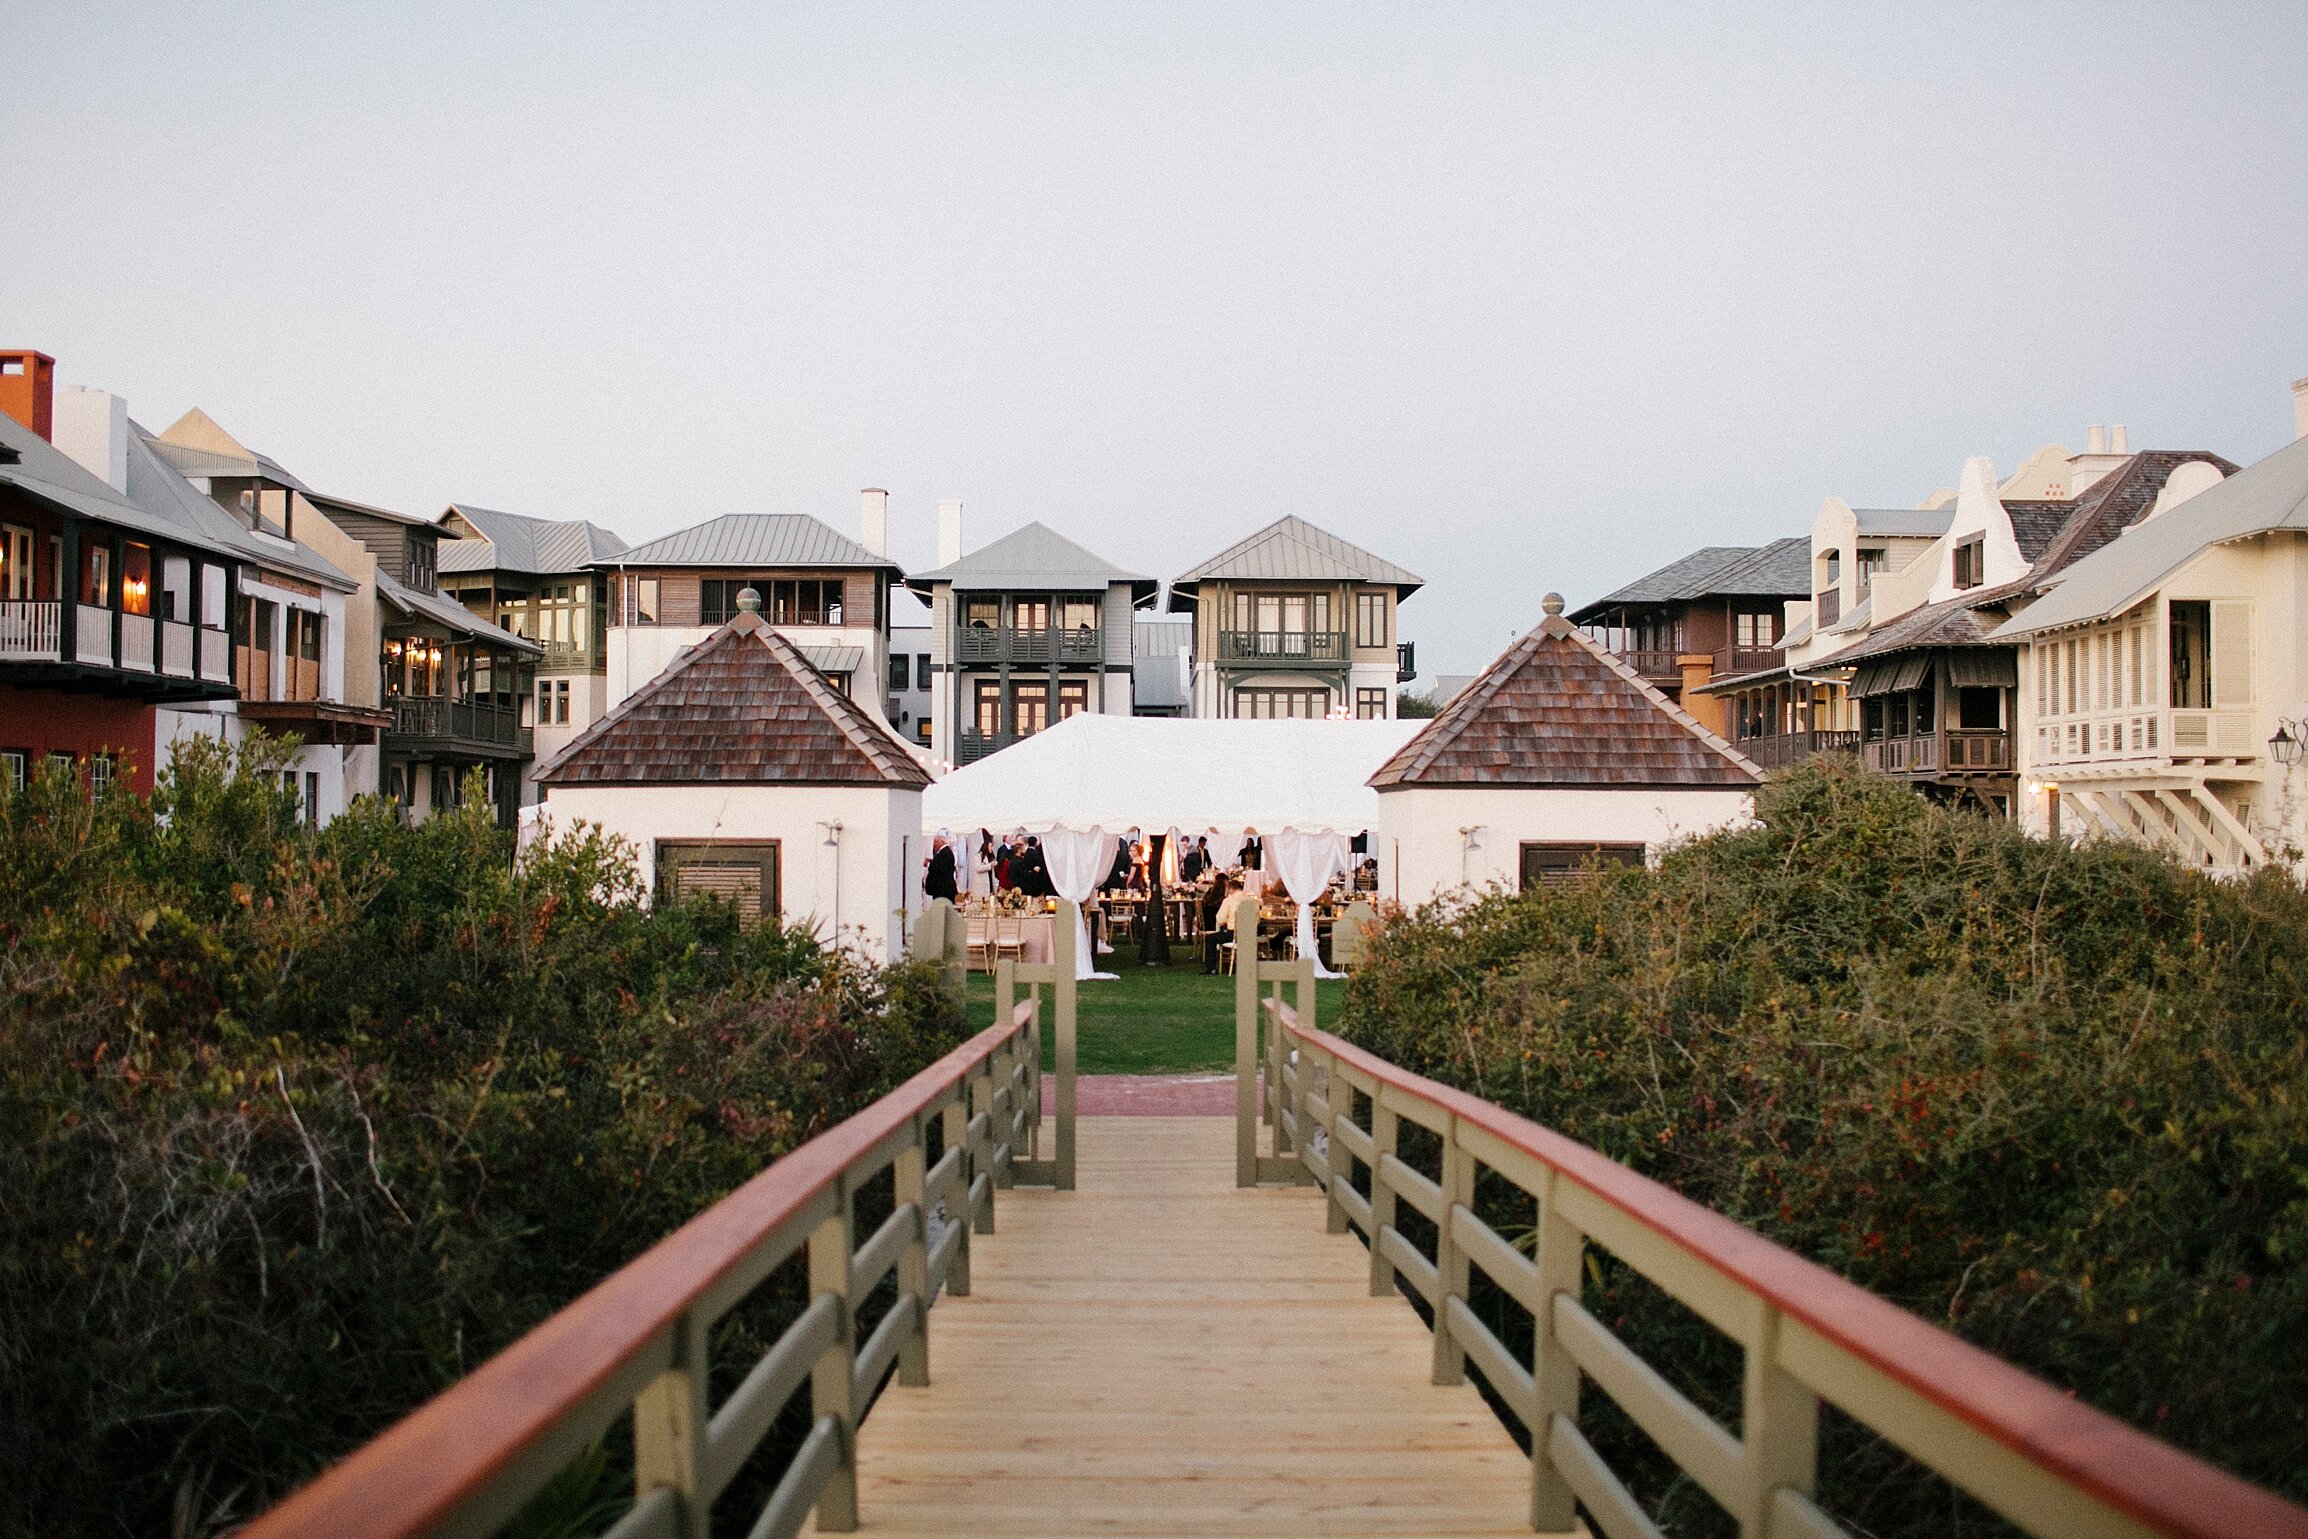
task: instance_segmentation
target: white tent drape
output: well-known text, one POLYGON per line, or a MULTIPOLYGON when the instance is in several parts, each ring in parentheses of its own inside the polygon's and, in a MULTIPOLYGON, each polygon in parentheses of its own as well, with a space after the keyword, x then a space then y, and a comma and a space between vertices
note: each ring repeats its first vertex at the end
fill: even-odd
POLYGON ((1297 907, 1296 944, 1299 957, 1313 961, 1317 977, 1341 977, 1324 966, 1319 956, 1312 906, 1334 875, 1344 868, 1349 857, 1349 840, 1345 835, 1331 831, 1305 832, 1295 829, 1283 829, 1265 837, 1266 860, 1273 874, 1278 874, 1297 907))
POLYGON ((1075 905, 1077 933, 1075 950, 1077 979, 1113 978, 1118 975, 1097 973, 1082 907, 1111 869, 1119 842, 1118 836, 1096 828, 1081 830, 1054 827, 1039 836, 1052 886, 1059 897, 1075 905))

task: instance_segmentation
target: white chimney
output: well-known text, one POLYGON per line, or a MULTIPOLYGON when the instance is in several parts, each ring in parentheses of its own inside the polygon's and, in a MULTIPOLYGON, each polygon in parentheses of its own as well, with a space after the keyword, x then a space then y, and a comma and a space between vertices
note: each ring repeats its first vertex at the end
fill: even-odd
POLYGON ((2123 424, 2114 425, 2111 432, 2110 452, 2115 455, 2127 455, 2131 452, 2128 447, 2128 429, 2123 424))
POLYGON ((2099 455, 2107 452, 2107 435, 2104 425, 2094 424, 2087 428, 2087 443, 2085 453, 2089 455, 2099 455))
POLYGON ((962 552, 962 502, 958 499, 944 499, 938 503, 938 566, 942 568, 959 562, 962 552))
POLYGON ((2296 438, 2308 438, 2308 376, 2292 382, 2291 389, 2295 402, 2296 438))
POLYGON ((92 387, 74 386, 55 398, 53 417, 53 444, 119 493, 125 494, 129 427, 125 399, 92 387))
POLYGON ((887 491, 879 488, 866 488, 861 493, 861 544, 875 556, 886 557, 888 553, 887 542, 887 491))

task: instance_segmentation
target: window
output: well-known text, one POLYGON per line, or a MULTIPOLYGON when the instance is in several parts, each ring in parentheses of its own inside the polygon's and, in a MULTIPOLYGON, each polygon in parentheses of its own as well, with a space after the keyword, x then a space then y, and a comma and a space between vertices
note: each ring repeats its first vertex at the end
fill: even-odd
POLYGON ((1955 588, 1966 589, 1978 586, 1984 581, 1984 534, 1973 534, 1959 542, 1953 552, 1953 580, 1955 588))
POLYGON ((159 609, 159 616, 164 620, 183 623, 192 620, 191 595, 192 564, 186 557, 170 556, 164 559, 159 609))
POLYGON ((709 897, 734 905, 742 919, 776 918, 781 914, 779 845, 777 841, 741 841, 713 844, 662 842, 657 846, 658 893, 674 900, 709 897))
POLYGON ((12 525, 0 525, 0 601, 30 601, 34 596, 34 538, 29 528, 12 525))
POLYGON ((931 719, 925 715, 916 724, 916 736, 919 743, 927 747, 931 743, 933 727, 931 719))
POLYGON ((1089 633, 1098 630, 1100 615, 1098 602, 1092 598, 1070 597, 1060 601, 1060 629, 1070 633, 1089 633))
POLYGON ((1330 690, 1318 688, 1244 688, 1234 692, 1234 715, 1239 718, 1266 719, 1277 718, 1320 719, 1327 716, 1331 706, 1330 690))
POLYGON ((431 536, 412 534, 409 539, 408 552, 408 585, 421 591, 436 587, 437 573, 435 542, 431 536))
POLYGON ((1913 695, 1913 706, 1912 710, 1914 735, 1919 737, 1930 736, 1935 732, 1936 698, 1933 690, 1926 688, 1913 695))
POLYGON ((215 565, 204 565, 202 569, 202 586, 200 624, 211 629, 223 629, 227 622, 227 574, 223 567, 215 565))
POLYGON ((115 783, 115 760, 110 753, 91 754, 89 761, 89 784, 92 794, 101 795, 109 791, 115 783))
POLYGON ((1747 651, 1770 649, 1776 644, 1778 615, 1768 611, 1741 611, 1735 615, 1735 643, 1738 650, 1747 651))
POLYGON ((752 587, 761 600, 763 618, 774 625, 841 625, 843 621, 843 582, 839 579, 800 579, 732 578, 704 580, 701 585, 701 622, 710 625, 723 625, 740 613, 739 596, 747 588, 752 587))
POLYGON ((1856 567, 1859 595, 1863 598, 1870 592, 1873 580, 1886 570, 1888 560, 1887 551, 1879 549, 1861 549, 1857 554, 1856 567))
POLYGON ((1001 697, 999 681, 986 679, 977 681, 975 692, 975 730, 980 737, 991 740, 1001 734, 1001 697))
POLYGON ((0 749, 0 784, 14 792, 21 792, 27 788, 30 772, 30 754, 28 750, 18 748, 0 749))
POLYGON ((929 691, 932 687, 932 659, 930 653, 915 654, 915 688, 920 691, 929 691))
POLYGON ((636 579, 628 579, 630 610, 627 623, 652 625, 660 623, 661 608, 660 604, 661 580, 655 577, 644 577, 636 579))
POLYGON ((1066 679, 1060 681, 1058 694, 1059 720, 1064 720, 1087 711, 1087 680, 1066 679))
POLYGON ((112 602, 111 553, 109 547, 91 543, 83 548, 80 578, 79 603, 109 608, 112 602))
POLYGON ((563 679, 537 681, 536 725, 565 725, 569 722, 570 681, 563 679))
POLYGON ((121 607, 125 613, 142 616, 151 614, 152 553, 150 546, 130 541, 124 548, 121 575, 121 607))
POLYGON ((2208 709, 2213 703, 2211 687, 2211 645, 2210 604, 2200 601, 2175 601, 2170 604, 2170 705, 2175 708, 2208 709))
POLYGON ((318 664, 322 654, 322 633, 324 618, 321 614, 300 610, 291 611, 292 616, 296 654, 301 660, 318 664))
POLYGON ((965 602, 963 624, 965 628, 976 630, 994 630, 1001 625, 1000 602, 995 599, 972 599, 965 602))
POLYGON ((318 813, 320 777, 317 772, 307 772, 304 777, 303 813, 307 824, 318 825, 318 813))
POLYGON ((1646 846, 1638 843, 1599 844, 1524 842, 1520 850, 1520 890, 1525 892, 1572 885, 1590 878, 1603 868, 1643 866, 1646 846))
POLYGON ((1377 648, 1389 645, 1388 627, 1387 594, 1383 591, 1359 591, 1355 597, 1355 643, 1356 647, 1377 648))
POLYGON ((1388 691, 1383 688, 1358 688, 1356 692, 1356 715, 1358 719, 1369 720, 1387 719, 1387 711, 1388 691))
POLYGON ((1958 727, 1968 730, 1993 730, 2003 727, 2002 710, 2003 690, 1998 687, 1966 687, 1958 689, 1958 727))
POLYGON ((2143 654, 2143 628, 2136 625, 2129 631, 2130 685, 2129 705, 2136 708, 2142 705, 2144 689, 2142 676, 2143 654))
POLYGON ((889 658, 887 668, 887 688, 893 692, 907 690, 912 666, 909 657, 904 654, 893 653, 889 658))
POLYGON ((1022 682, 1013 684, 1013 708, 1014 730, 1019 737, 1029 736, 1049 726, 1049 693, 1046 681, 1022 682))

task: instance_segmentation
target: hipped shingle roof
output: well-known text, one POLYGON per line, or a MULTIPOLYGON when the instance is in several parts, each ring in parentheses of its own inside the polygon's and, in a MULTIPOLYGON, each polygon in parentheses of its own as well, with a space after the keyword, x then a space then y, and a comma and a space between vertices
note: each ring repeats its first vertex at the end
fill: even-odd
POLYGON ((1752 787, 1764 778, 1761 770, 1557 614, 1517 642, 1379 770, 1368 783, 1382 791, 1415 786, 1752 787))
POLYGON ((665 671, 618 705, 534 774, 540 785, 739 784, 842 785, 920 789, 931 782, 927 771, 871 712, 838 690, 810 664, 800 648, 748 611, 677 658, 665 671))

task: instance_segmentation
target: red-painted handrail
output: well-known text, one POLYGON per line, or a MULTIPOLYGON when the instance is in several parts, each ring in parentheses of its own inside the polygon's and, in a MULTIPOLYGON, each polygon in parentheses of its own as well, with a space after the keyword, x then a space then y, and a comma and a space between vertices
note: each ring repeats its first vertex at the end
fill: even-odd
POLYGON ((1538 1160, 1901 1385, 1917 1393, 2021 1457, 2161 1534, 2192 1539, 2308 1539, 2308 1511, 2074 1399, 2041 1380, 1577 1141, 1486 1101, 1401 1068, 1327 1032, 1298 1025, 1294 1010, 1276 1003, 1284 1030, 1375 1080, 1443 1110, 1538 1160))
POLYGON ((843 1171, 929 1107, 1019 1033, 1017 1023, 996 1023, 860 1112, 786 1155, 241 1531, 245 1539, 292 1539, 357 1534, 367 1539, 411 1539, 431 1532, 480 1493, 663 1332, 776 1230, 835 1185, 843 1171))

